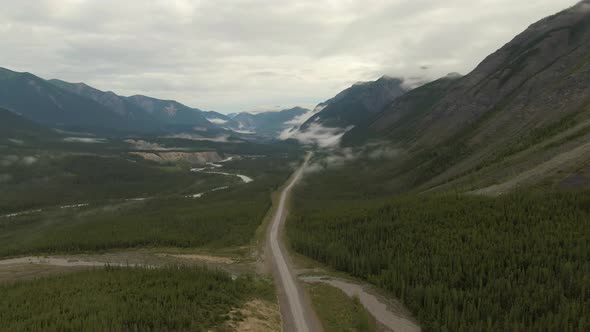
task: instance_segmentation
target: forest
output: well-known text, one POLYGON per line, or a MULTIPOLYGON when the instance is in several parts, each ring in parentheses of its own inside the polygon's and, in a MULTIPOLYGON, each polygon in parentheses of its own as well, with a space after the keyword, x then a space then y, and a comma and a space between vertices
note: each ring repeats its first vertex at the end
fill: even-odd
POLYGON ((349 199, 346 203, 316 199, 318 187, 307 184, 297 191, 294 211, 287 224, 287 232, 292 248, 298 252, 359 278, 365 279, 400 299, 416 317, 425 331, 530 331, 535 330, 590 331, 590 193, 514 193, 494 198, 456 194, 406 195, 377 200, 365 199, 349 199))
POLYGON ((271 193, 287 179, 300 152, 287 144, 226 143, 202 142, 178 139, 161 139, 159 143, 169 146, 182 146, 187 152, 217 149, 222 159, 231 154, 235 158, 223 164, 223 172, 246 175, 254 180, 246 184, 236 176, 190 172, 191 168, 196 166, 183 161, 160 163, 143 159, 129 153, 134 148, 116 139, 100 144, 86 144, 87 148, 62 142, 40 147, 26 144, 15 147, 0 147, 4 153, 0 158, 0 257, 30 254, 69 253, 138 247, 228 247, 249 244, 271 204, 271 193), (197 199, 190 196, 200 193, 207 193, 197 199), (259 149, 259 154, 250 154, 259 149))
POLYGON ((4 284, 0 284, 0 320, 4 331, 204 331, 216 328, 223 330, 223 323, 230 319, 229 313, 231 309, 238 308, 246 301, 256 298, 274 301, 274 290, 270 282, 245 276, 234 279, 226 273, 194 267, 179 267, 173 266, 155 269, 108 266, 50 278, 4 284))
MULTIPOLYGON (((152 184, 149 177, 143 178, 146 172, 152 172, 160 166, 137 166, 137 174, 112 167, 118 162, 95 166, 101 176, 109 175, 110 180, 93 179, 86 171, 74 177, 80 182, 91 181, 93 187, 113 189, 112 198, 120 197, 121 192, 116 191, 117 186, 108 186, 109 180, 116 184, 127 183, 137 191, 145 185, 149 188, 157 187, 159 183, 170 187, 169 191, 142 200, 106 199, 99 195, 86 206, 64 210, 58 206, 45 208, 40 212, 7 218, 0 217, 0 256, 10 256, 35 253, 69 253, 100 250, 163 246, 180 247, 229 247, 249 244, 271 204, 271 193, 286 180, 291 172, 291 158, 287 156, 270 156, 263 159, 246 159, 223 164, 227 172, 241 172, 254 178, 253 182, 244 184, 238 178, 216 175, 186 172, 187 176, 174 174, 179 171, 158 170, 164 173, 169 173, 169 177, 157 177, 152 184), (185 196, 228 185, 227 189, 210 192, 200 198, 189 198, 185 196), (137 182, 129 184, 136 176, 137 182)), ((84 165, 90 160, 102 157, 83 157, 84 165)), ((76 163, 69 164, 74 174, 76 165, 80 158, 76 158, 76 163)), ((101 193, 97 189, 87 195, 101 193)), ((126 190, 128 199, 134 197, 126 190)))

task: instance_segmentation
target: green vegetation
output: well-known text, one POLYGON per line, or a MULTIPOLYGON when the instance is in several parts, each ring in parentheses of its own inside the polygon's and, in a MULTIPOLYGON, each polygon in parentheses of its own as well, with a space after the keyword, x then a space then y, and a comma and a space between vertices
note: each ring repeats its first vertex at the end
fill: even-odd
MULTIPOLYGON (((47 208, 40 212, 9 218, 0 218, 0 257, 31 253, 77 252, 121 248, 158 246, 195 247, 207 246, 212 247, 241 246, 250 242, 269 208, 271 192, 283 183, 290 174, 289 158, 266 158, 262 159, 246 159, 228 163, 224 171, 232 172, 233 168, 253 177, 255 182, 245 184, 235 177, 185 172, 192 181, 206 181, 196 185, 189 183, 185 184, 175 193, 166 195, 162 194, 144 201, 104 200, 92 202, 89 206, 76 209, 47 208), (210 192, 199 198, 187 198, 184 196, 212 189, 212 184, 219 186, 219 180, 231 186, 227 189, 210 192)), ((102 165, 95 170, 109 175, 109 179, 117 179, 133 181, 135 175, 125 173, 120 174, 117 167, 102 165)), ((184 176, 172 176, 153 180, 168 185, 180 185, 184 176)), ((138 174, 136 189, 143 184, 150 184, 151 177, 144 177, 141 168, 137 166, 138 174)), ((81 177, 92 183, 101 179, 91 177, 81 177)), ((75 162, 71 170, 78 169, 75 162)))
POLYGON ((339 332, 343 331, 358 332, 368 332, 377 331, 377 324, 373 317, 369 314, 357 298, 350 299, 348 296, 338 289, 322 283, 312 283, 307 285, 307 288, 311 297, 315 311, 319 317, 326 332, 339 332))
POLYGON ((22 153, 6 155, 1 159, 7 161, 4 167, 0 166, 0 173, 9 174, 10 178, 2 183, 0 190, 0 214, 31 209, 40 207, 80 203, 104 199, 128 198, 170 194, 200 179, 186 169, 171 166, 164 166, 146 162, 129 160, 122 155, 103 156, 99 155, 59 154, 50 155, 46 153, 30 154, 22 153))
POLYGON ((228 320, 230 310, 238 307, 251 298, 273 298, 271 284, 248 277, 240 277, 234 280, 228 274, 192 267, 172 267, 156 269, 106 267, 62 276, 0 285, 0 320, 4 331, 152 331, 203 331, 218 327, 228 320))
POLYGON ((60 253, 156 246, 187 247, 211 247, 240 246, 250 243, 270 205, 270 194, 284 182, 292 171, 291 164, 299 155, 296 147, 286 144, 231 143, 201 142, 179 139, 141 138, 170 147, 178 145, 185 151, 216 151, 223 156, 228 154, 245 156, 223 164, 222 172, 245 175, 254 178, 254 182, 246 183, 234 176, 191 172, 189 168, 197 166, 184 162, 156 163, 131 154, 134 148, 118 138, 111 138, 99 144, 66 143, 58 133, 52 139, 40 144, 30 141, 0 146, 0 256, 40 253, 60 253), (27 211, 37 212, 9 217, 4 215, 27 211), (62 209, 61 206, 86 204, 82 207, 62 209), (202 198, 186 198, 199 193, 205 193, 202 198))
POLYGON ((424 195, 377 199, 362 193, 366 188, 345 189, 335 184, 331 186, 319 179, 325 174, 308 179, 308 183, 315 183, 300 188, 296 193, 294 214, 286 225, 292 247, 298 252, 353 275, 367 280, 397 296, 416 316, 426 331, 589 330, 590 324, 590 193, 555 193, 533 194, 517 193, 495 198, 451 194, 431 196, 424 195), (326 199, 338 190, 346 200, 326 199))
MULTIPOLYGON (((247 184, 237 177, 189 171, 194 166, 186 162, 155 163, 130 154, 135 148, 112 136, 96 144, 66 142, 61 134, 48 130, 47 140, 23 134, 28 128, 23 124, 24 131, 0 135, 0 257, 23 255, 92 252, 140 247, 226 249, 250 244, 271 203, 271 193, 285 181, 292 171, 291 164, 299 155, 295 147, 283 144, 227 143, 204 143, 185 140, 165 140, 165 146, 180 147, 182 151, 217 151, 222 156, 230 154, 244 156, 225 163, 218 171, 249 176, 255 180, 247 184), (205 193, 201 198, 188 198, 198 193, 205 193), (8 215, 27 211, 31 213, 8 215)), ((249 277, 240 277, 234 280, 228 274, 189 267, 170 267, 151 269, 111 267, 24 282, 0 284, 0 319, 2 330, 19 331, 55 330, 60 331, 191 331, 228 330, 247 313, 237 310, 246 302, 255 299, 275 302, 274 287, 268 282, 249 277)))
POLYGON ((581 112, 582 111, 571 113, 564 116, 556 122, 552 123, 530 130, 526 135, 516 138, 495 156, 494 159, 483 163, 484 164, 494 163, 502 160, 517 153, 525 150, 573 127, 580 122, 578 118, 581 112))

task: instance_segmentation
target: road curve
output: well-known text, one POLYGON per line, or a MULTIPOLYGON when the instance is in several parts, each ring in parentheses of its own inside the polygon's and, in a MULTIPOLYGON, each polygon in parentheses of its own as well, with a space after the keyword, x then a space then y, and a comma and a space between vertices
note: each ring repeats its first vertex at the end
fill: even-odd
POLYGON ((280 194, 279 204, 271 222, 270 230, 267 234, 267 243, 273 266, 273 271, 278 288, 279 302, 283 323, 283 331, 289 332, 293 331, 300 332, 313 332, 322 330, 321 326, 301 286, 297 283, 297 279, 290 266, 290 261, 281 237, 282 232, 287 214, 286 209, 286 203, 293 187, 301 178, 311 156, 310 152, 306 157, 304 162, 291 178, 287 185, 280 194))

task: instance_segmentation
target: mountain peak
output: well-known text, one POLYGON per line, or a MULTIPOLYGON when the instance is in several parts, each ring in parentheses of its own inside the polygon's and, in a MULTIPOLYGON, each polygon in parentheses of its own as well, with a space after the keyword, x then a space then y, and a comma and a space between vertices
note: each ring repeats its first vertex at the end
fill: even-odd
POLYGON ((403 78, 402 80, 401 78, 388 75, 384 75, 378 79, 377 82, 382 81, 394 81, 399 83, 400 84, 404 83, 403 82, 403 78))

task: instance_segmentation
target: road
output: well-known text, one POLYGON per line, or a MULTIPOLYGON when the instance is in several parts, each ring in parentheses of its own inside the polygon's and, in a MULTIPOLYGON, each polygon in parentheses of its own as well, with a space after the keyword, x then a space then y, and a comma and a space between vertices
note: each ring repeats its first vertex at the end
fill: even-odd
POLYGON ((298 332, 313 332, 322 330, 321 325, 317 317, 311 308, 311 304, 292 269, 289 257, 282 239, 282 233, 287 215, 286 204, 292 189, 301 178, 311 156, 311 152, 306 157, 304 162, 291 178, 287 185, 280 194, 279 204, 271 222, 270 230, 267 234, 267 249, 272 259, 273 271, 278 288, 279 302, 283 323, 283 330, 287 332, 295 331, 298 332))

